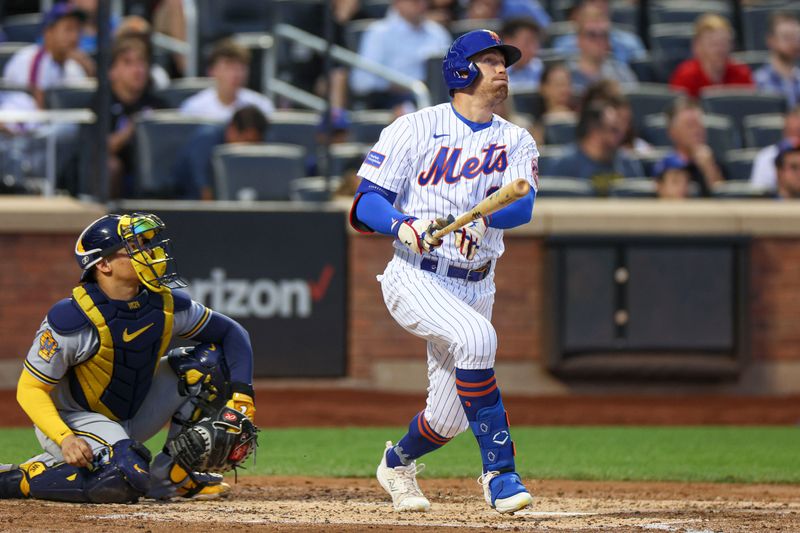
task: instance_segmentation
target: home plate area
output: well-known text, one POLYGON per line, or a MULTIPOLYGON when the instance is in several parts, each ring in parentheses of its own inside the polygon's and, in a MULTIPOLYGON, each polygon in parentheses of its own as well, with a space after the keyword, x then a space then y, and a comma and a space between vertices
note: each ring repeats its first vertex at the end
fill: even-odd
POLYGON ((30 531, 57 528, 63 531, 85 531, 90 528, 105 531, 188 531, 219 532, 232 530, 275 531, 448 531, 601 531, 640 532, 659 531, 693 533, 726 532, 791 531, 800 523, 800 497, 796 487, 773 485, 698 484, 674 483, 547 481, 526 480, 534 495, 534 506, 512 515, 501 515, 489 508, 482 499, 481 489, 474 480, 454 479, 421 479, 420 484, 433 504, 429 513, 393 513, 389 499, 373 479, 341 479, 286 477, 242 477, 235 486, 232 498, 222 501, 157 503, 148 501, 133 505, 92 505, 64 504, 36 501, 0 501, 0 531, 30 531))

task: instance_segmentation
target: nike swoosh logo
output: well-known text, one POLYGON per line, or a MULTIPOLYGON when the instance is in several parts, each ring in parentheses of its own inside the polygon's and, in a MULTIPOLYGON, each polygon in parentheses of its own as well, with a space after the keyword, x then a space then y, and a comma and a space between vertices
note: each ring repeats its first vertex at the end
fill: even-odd
POLYGON ((148 474, 149 472, 141 468, 138 464, 134 464, 134 470, 136 470, 136 471, 144 474, 148 474))
POLYGON ((136 338, 147 330, 155 324, 151 323, 146 326, 142 328, 131 333, 128 333, 127 327, 123 332, 122 338, 124 342, 130 342, 136 338))
POLYGON ((434 133, 433 138, 436 139, 446 136, 449 136, 449 134, 435 134, 434 133))

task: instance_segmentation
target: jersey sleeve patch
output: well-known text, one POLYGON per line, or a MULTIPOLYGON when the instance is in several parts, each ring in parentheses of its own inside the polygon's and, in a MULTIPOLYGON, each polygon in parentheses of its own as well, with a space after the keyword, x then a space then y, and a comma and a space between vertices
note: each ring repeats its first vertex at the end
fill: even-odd
POLYGON ((368 153, 365 159, 365 163, 372 166, 376 168, 380 168, 384 161, 386 156, 377 152, 373 150, 368 153))
POLYGON ((54 355, 58 350, 59 346, 50 329, 47 329, 40 335, 39 342, 38 356, 45 361, 49 363, 54 355))

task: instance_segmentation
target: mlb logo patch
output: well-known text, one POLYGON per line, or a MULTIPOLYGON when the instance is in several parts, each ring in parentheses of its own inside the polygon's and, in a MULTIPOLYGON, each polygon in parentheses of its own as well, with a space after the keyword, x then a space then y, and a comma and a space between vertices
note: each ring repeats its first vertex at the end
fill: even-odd
POLYGON ((383 163, 385 159, 385 155, 379 153, 374 151, 370 151, 366 156, 365 163, 374 167, 380 168, 383 163))

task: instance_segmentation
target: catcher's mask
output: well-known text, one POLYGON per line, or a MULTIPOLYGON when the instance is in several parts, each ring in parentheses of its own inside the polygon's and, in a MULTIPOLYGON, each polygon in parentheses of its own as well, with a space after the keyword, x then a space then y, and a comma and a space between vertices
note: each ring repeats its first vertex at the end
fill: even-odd
POLYGON ((169 252, 171 242, 162 235, 165 225, 157 215, 145 213, 134 213, 130 215, 107 215, 93 222, 83 231, 76 242, 75 253, 76 259, 83 272, 81 278, 82 283, 91 280, 92 268, 102 259, 124 248, 140 281, 150 290, 158 292, 187 286, 174 269, 174 259, 169 252))

